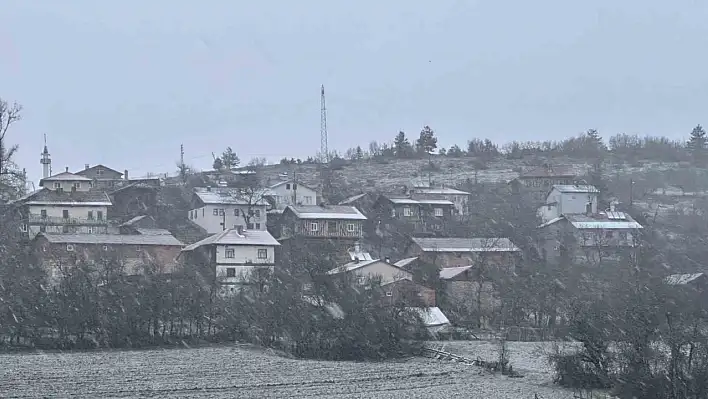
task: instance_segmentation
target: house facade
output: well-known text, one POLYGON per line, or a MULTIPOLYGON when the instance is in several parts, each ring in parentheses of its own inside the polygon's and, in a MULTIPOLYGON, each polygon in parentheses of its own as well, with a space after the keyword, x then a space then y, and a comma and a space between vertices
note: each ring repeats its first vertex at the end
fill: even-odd
POLYGON ((40 181, 40 189, 25 196, 13 203, 21 208, 21 213, 24 220, 21 226, 23 233, 27 232, 27 238, 32 239, 39 233, 62 234, 108 234, 107 210, 111 205, 111 201, 104 191, 92 187, 90 179, 67 172, 63 173, 45 178, 40 181))
POLYGON ((548 194, 545 203, 539 209, 538 213, 541 219, 545 222, 553 219, 565 214, 597 214, 598 210, 599 189, 591 185, 554 185, 548 194))
POLYGON ((520 173, 518 177, 509 182, 512 187, 512 192, 528 194, 531 200, 539 204, 546 200, 546 198, 553 185, 573 185, 577 177, 575 172, 572 167, 568 166, 544 164, 540 166, 534 167, 520 173))
POLYGON ((313 189, 307 186, 292 180, 288 180, 286 181, 282 181, 272 185, 268 189, 268 194, 272 199, 276 209, 282 210, 289 205, 318 205, 318 199, 317 192, 313 189))
POLYGON ((391 305, 402 303, 408 306, 413 307, 431 308, 436 306, 436 294, 434 289, 426 287, 417 283, 411 279, 400 278, 395 280, 382 283, 381 288, 384 294, 384 303, 391 305))
POLYGON ((80 264, 97 265, 106 267, 120 267, 120 272, 129 275, 139 275, 144 273, 144 267, 152 267, 156 273, 171 273, 175 270, 176 262, 182 248, 182 243, 170 235, 133 235, 111 234, 42 234, 37 235, 33 242, 34 253, 40 264, 47 270, 51 282, 56 282, 62 275, 64 268, 70 268, 80 264))
POLYGON ((188 213, 189 220, 201 227, 210 234, 215 234, 229 229, 260 230, 267 230, 266 200, 258 192, 253 195, 242 195, 238 189, 209 188, 197 188, 193 195, 191 209, 188 213))
POLYGON ((359 260, 357 259, 329 271, 327 274, 333 276, 345 274, 349 276, 360 284, 364 284, 369 280, 375 279, 379 280, 381 284, 388 283, 402 279, 412 280, 413 276, 412 273, 385 261, 377 259, 369 260, 359 260))
POLYGON ((606 261, 618 262, 624 256, 633 256, 639 244, 639 235, 643 227, 626 213, 612 210, 595 214, 565 214, 540 225, 539 246, 541 256, 548 261, 557 263, 565 259, 583 263, 596 264, 606 261))
POLYGON ((243 284, 249 275, 260 270, 268 269, 272 270, 276 262, 275 248, 281 245, 266 231, 260 230, 228 229, 184 248, 182 252, 186 261, 196 261, 205 260, 209 266, 214 268, 216 283, 220 285, 223 293, 235 292, 235 285, 243 284))
POLYGON ((449 200, 442 199, 399 197, 391 195, 380 195, 374 206, 374 211, 377 220, 387 225, 394 221, 409 223, 414 226, 414 231, 418 233, 440 231, 445 227, 446 223, 452 220, 457 211, 455 203, 449 200))
POLYGON ((405 252, 407 258, 417 257, 417 262, 421 262, 435 265, 441 268, 458 267, 472 265, 482 265, 509 272, 513 272, 521 256, 521 250, 507 238, 412 238, 405 252))
POLYGON ((342 239, 358 241, 363 237, 363 225, 367 218, 356 208, 352 206, 334 205, 291 205, 286 208, 281 219, 281 238, 300 237, 323 239, 342 239))
POLYGON ((431 200, 435 199, 440 200, 445 200, 453 203, 455 212, 455 214, 464 216, 469 214, 469 200, 471 195, 469 192, 447 187, 423 187, 416 185, 409 189, 408 193, 410 198, 413 200, 431 200))
POLYGON ((100 164, 93 166, 86 164, 84 169, 75 173, 77 175, 91 179, 93 187, 108 189, 114 188, 127 182, 127 170, 125 174, 125 180, 123 173, 100 164))

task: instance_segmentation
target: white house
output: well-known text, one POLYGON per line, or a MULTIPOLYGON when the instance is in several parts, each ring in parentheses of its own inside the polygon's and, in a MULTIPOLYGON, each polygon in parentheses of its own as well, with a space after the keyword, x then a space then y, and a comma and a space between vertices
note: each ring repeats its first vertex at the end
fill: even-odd
MULTIPOLYGON (((203 259, 206 258, 211 266, 215 268, 217 282, 225 286, 231 286, 243 283, 248 274, 261 269, 272 269, 275 264, 275 248, 280 245, 266 230, 252 230, 228 229, 186 247, 181 252, 187 256, 201 255, 203 259)), ((234 292, 234 286, 230 290, 234 292)))
POLYGON ((554 185, 547 196, 545 204, 541 206, 538 210, 539 217, 545 222, 561 216, 565 214, 597 214, 598 210, 597 208, 599 192, 597 188, 591 185, 554 185))
POLYGON ((313 189, 301 183, 294 182, 293 180, 285 180, 272 185, 268 188, 268 195, 272 198, 277 210, 282 210, 289 205, 315 205, 318 203, 317 192, 313 189))
POLYGON ((188 217, 191 221, 205 229, 210 234, 215 234, 226 230, 240 227, 247 230, 266 230, 267 215, 266 208, 267 203, 260 192, 250 192, 246 193, 240 192, 236 189, 210 188, 196 188, 192 201, 192 208, 188 213, 188 217))
POLYGON ((409 190, 409 194, 412 200, 421 199, 437 199, 451 201, 454 205, 455 210, 458 215, 467 215, 469 212, 468 208, 470 193, 465 191, 447 187, 425 187, 418 184, 413 187, 409 190))
POLYGON ((385 261, 377 259, 367 260, 359 260, 357 259, 331 270, 326 274, 331 275, 348 274, 356 276, 358 283, 363 284, 369 279, 377 278, 381 279, 381 284, 385 284, 403 279, 413 280, 412 273, 385 261))
POLYGON ((21 206, 23 219, 20 229, 28 234, 28 238, 32 239, 39 233, 79 234, 108 234, 108 222, 106 218, 108 207, 112 205, 110 199, 104 191, 91 188, 91 179, 67 172, 44 178, 40 182, 41 189, 35 191, 14 202, 21 206))

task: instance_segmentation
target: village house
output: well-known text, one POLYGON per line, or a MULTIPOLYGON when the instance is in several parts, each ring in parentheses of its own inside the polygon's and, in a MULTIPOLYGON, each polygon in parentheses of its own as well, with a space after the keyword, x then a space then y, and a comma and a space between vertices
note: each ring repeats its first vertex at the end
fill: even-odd
POLYGON ((408 191, 409 198, 413 200, 431 200, 435 199, 442 200, 446 200, 452 202, 454 206, 455 214, 464 216, 469 214, 469 201, 471 194, 468 192, 443 186, 437 187, 423 183, 414 183, 412 187, 408 191))
POLYGON ((187 261, 198 262, 205 260, 215 272, 216 282, 221 285, 222 293, 236 292, 236 285, 243 284, 250 273, 267 269, 272 270, 276 262, 275 248, 281 246, 266 230, 245 230, 238 228, 236 229, 229 229, 213 235, 184 248, 182 252, 187 261))
POLYGON ((434 289, 426 287, 410 279, 404 278, 399 278, 392 281, 382 282, 381 287, 385 295, 384 303, 390 305, 399 304, 401 303, 411 307, 431 308, 436 306, 436 294, 434 289))
POLYGON ((470 326, 476 328, 489 328, 492 317, 499 312, 502 303, 494 286, 494 277, 486 275, 486 271, 472 265, 440 269, 439 276, 442 283, 443 296, 445 308, 450 309, 459 314, 476 315, 475 320, 457 320, 458 324, 470 326))
POLYGON ((598 263, 605 261, 619 261, 622 255, 632 256, 638 246, 639 232, 643 227, 626 213, 615 211, 612 205, 610 210, 593 214, 564 214, 540 225, 539 252, 544 259, 553 262, 558 262, 563 259, 574 260, 579 262, 598 263))
POLYGON ((363 238, 363 223, 368 219, 356 208, 351 206, 333 205, 291 205, 285 208, 281 222, 281 239, 295 236, 320 239, 340 239, 357 241, 363 238))
POLYGON ((272 198, 275 210, 282 212, 288 205, 317 205, 318 199, 316 190, 301 183, 290 180, 282 181, 269 186, 266 195, 272 198))
POLYGON ((188 213, 189 220, 201 227, 210 234, 215 234, 233 228, 241 228, 247 230, 267 230, 267 219, 266 210, 267 202, 260 192, 249 192, 245 194, 238 189, 208 187, 206 188, 196 188, 193 195, 191 209, 188 213))
POLYGON ((127 182, 127 170, 125 174, 126 178, 123 178, 124 174, 118 171, 99 164, 92 167, 88 164, 86 164, 84 169, 73 174, 85 177, 91 180, 92 187, 107 189, 113 188, 127 182))
POLYGON ((387 226, 393 221, 404 222, 412 224, 415 232, 419 233, 433 231, 439 231, 443 229, 446 223, 450 221, 456 213, 455 203, 449 200, 444 199, 422 198, 413 199, 406 196, 381 195, 375 203, 373 207, 376 216, 376 220, 381 222, 387 226))
POLYGON ((34 240, 34 253, 39 262, 47 271, 50 277, 50 281, 55 282, 61 277, 63 269, 81 264, 96 265, 101 265, 107 268, 112 267, 119 267, 121 273, 128 275, 139 275, 145 272, 145 267, 149 267, 158 273, 171 273, 175 270, 176 260, 182 248, 182 243, 169 234, 157 235, 88 234, 48 234, 40 233, 34 240))
POLYGON ((441 268, 455 267, 473 265, 491 267, 504 271, 513 272, 521 256, 521 250, 507 238, 412 238, 405 251, 405 257, 410 258, 417 257, 417 262, 421 262, 434 265, 441 268))
POLYGON ((104 191, 91 188, 91 180, 85 177, 66 172, 44 178, 40 182, 41 188, 13 202, 16 206, 20 207, 23 221, 20 228, 27 238, 32 239, 39 233, 80 234, 108 234, 107 210, 111 205, 111 201, 104 191))
POLYGON ((509 182, 512 188, 512 192, 529 194, 531 200, 537 203, 543 203, 553 185, 570 185, 574 184, 577 177, 572 167, 568 166, 554 166, 549 164, 545 164, 540 166, 534 167, 519 174, 519 176, 509 182))
POLYGON ((388 283, 402 279, 407 279, 412 280, 412 273, 385 261, 377 259, 363 260, 357 259, 343 265, 330 270, 327 274, 332 276, 345 274, 343 275, 351 276, 352 280, 363 285, 369 280, 377 279, 381 284, 388 283))
POLYGON ((545 222, 556 218, 564 214, 596 214, 598 210, 598 204, 599 190, 595 187, 591 185, 554 185, 548 194, 545 203, 538 210, 539 217, 545 222))

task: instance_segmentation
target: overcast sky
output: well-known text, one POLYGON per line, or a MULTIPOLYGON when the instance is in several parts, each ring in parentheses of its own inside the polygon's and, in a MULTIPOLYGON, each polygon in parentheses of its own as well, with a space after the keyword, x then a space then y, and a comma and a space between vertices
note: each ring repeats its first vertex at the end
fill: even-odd
POLYGON ((326 85, 330 149, 341 150, 373 140, 388 141, 401 129, 416 136, 424 124, 432 126, 444 147, 476 137, 489 137, 497 141, 557 139, 597 127, 605 137, 620 132, 683 137, 699 122, 706 123, 707 99, 708 2, 697 0, 595 0, 591 1, 539 0, 431 1, 427 0, 349 1, 317 0, 247 2, 234 0, 133 0, 111 1, 81 0, 5 1, 0 12, 0 97, 23 104, 25 117, 12 131, 9 140, 21 145, 17 160, 35 179, 40 177, 39 153, 46 133, 55 172, 101 163, 118 170, 129 169, 133 175, 174 171, 180 145, 184 143, 187 161, 202 169, 211 166, 211 154, 231 145, 244 161, 256 155, 276 160, 284 156, 307 157, 320 149, 320 84, 326 85))

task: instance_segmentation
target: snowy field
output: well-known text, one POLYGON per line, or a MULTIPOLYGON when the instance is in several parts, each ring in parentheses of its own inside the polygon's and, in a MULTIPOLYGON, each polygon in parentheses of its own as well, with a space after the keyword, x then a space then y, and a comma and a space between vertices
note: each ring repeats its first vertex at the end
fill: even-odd
MULTIPOLYGON (((0 355, 0 398, 59 397, 134 398, 140 397, 201 398, 478 398, 534 398, 534 394, 543 399, 573 398, 572 392, 552 386, 544 348, 535 343, 509 343, 513 367, 528 376, 517 379, 483 373, 475 367, 452 362, 421 358, 392 362, 369 363, 309 361, 289 359, 255 348, 237 345, 183 349, 58 353, 29 353, 0 355)), ((495 345, 485 342, 447 342, 446 348, 462 355, 492 359, 496 356, 495 345)))

